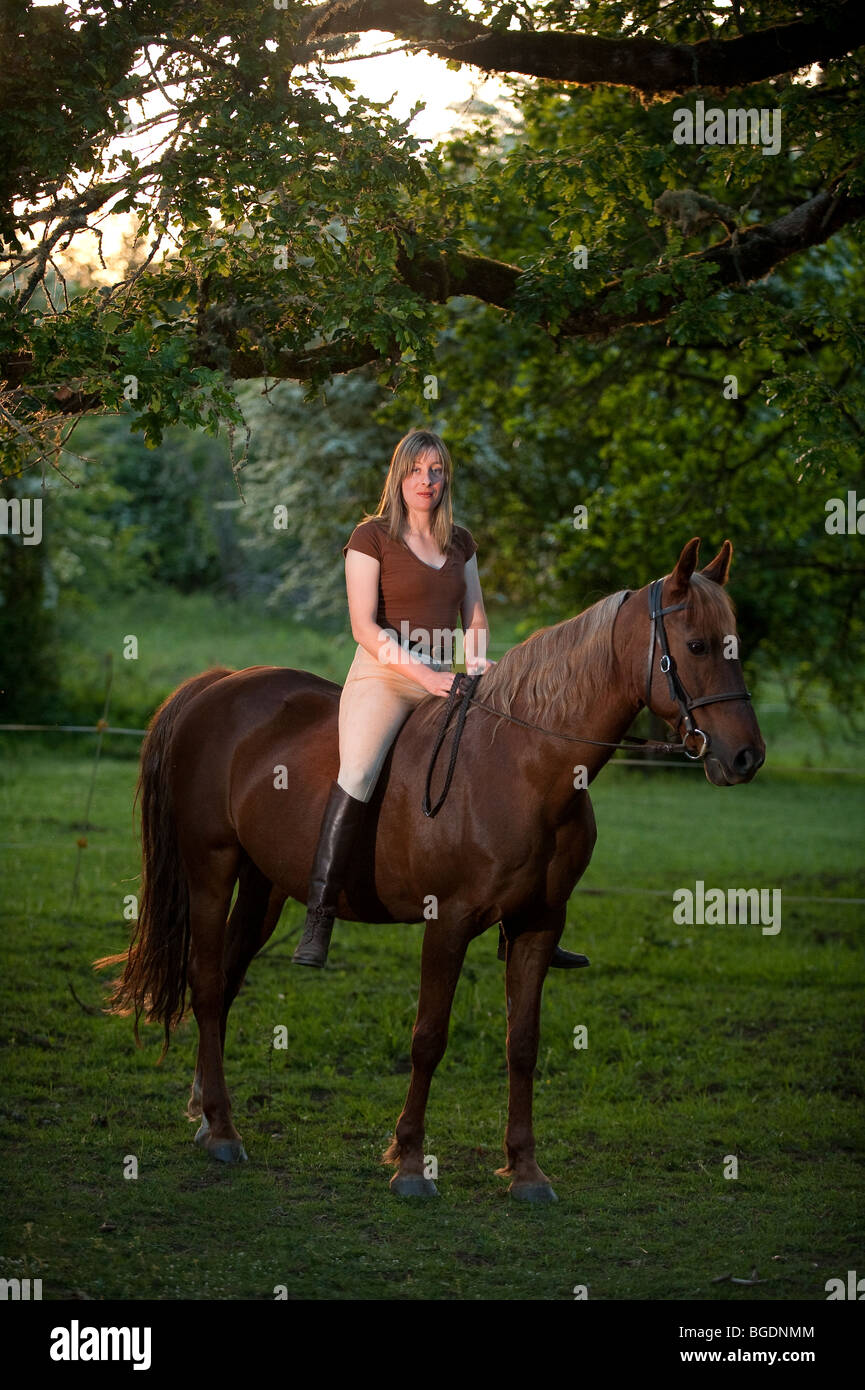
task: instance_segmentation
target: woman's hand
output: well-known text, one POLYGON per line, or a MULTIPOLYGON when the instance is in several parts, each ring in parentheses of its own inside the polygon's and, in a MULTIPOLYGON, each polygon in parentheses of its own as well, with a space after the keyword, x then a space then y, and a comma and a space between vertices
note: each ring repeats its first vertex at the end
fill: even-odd
POLYGON ((424 687, 430 694, 444 698, 450 694, 454 680, 454 673, 445 671, 438 671, 428 668, 428 675, 422 683, 424 687))

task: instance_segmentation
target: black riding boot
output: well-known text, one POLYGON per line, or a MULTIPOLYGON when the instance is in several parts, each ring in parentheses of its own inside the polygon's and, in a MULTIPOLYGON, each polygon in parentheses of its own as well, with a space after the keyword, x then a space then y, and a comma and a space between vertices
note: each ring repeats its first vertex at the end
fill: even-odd
POLYGON ((292 958, 294 964, 321 968, 326 964, 338 896, 358 828, 367 804, 350 795, 335 781, 332 786, 319 833, 319 838, 309 884, 305 930, 292 958))
MULTIPOLYGON (((556 945, 550 963, 550 968, 575 969, 589 966, 591 961, 584 955, 570 952, 556 945)), ((507 938, 502 924, 500 924, 500 932, 498 948, 498 960, 506 961, 506 954, 507 938)))

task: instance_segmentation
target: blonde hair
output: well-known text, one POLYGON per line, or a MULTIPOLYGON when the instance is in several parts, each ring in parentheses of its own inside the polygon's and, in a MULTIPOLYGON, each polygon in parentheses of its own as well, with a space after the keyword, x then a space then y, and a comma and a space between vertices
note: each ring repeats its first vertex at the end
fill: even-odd
POLYGON ((443 476, 442 496, 432 517, 431 532, 437 546, 443 555, 450 549, 453 535, 453 523, 451 485, 453 467, 450 454, 442 438, 432 431, 424 429, 412 429, 400 440, 394 450, 376 513, 365 516, 363 520, 380 519, 386 523, 392 539, 402 541, 408 518, 402 491, 402 483, 422 455, 431 450, 436 453, 442 466, 443 476))

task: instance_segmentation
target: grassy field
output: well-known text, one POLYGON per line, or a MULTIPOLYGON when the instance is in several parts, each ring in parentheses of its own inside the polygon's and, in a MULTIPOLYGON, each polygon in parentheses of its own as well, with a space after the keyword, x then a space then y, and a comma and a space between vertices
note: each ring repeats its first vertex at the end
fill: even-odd
MULTIPOLYGON (((4 736, 0 820, 5 885, 2 927, 4 1207, 0 1276, 42 1278, 44 1298, 270 1299, 284 1285, 291 1299, 568 1299, 584 1283, 592 1299, 824 1300, 824 1282, 861 1266, 861 905, 803 899, 862 897, 861 849, 865 787, 861 777, 787 771, 783 765, 862 766, 861 752, 838 735, 824 741, 779 709, 762 717, 770 764, 751 787, 716 790, 696 771, 608 769, 592 790, 600 831, 595 859, 571 902, 565 944, 592 957, 590 971, 552 974, 545 990, 536 1113, 539 1159, 558 1191, 559 1205, 539 1210, 511 1202, 498 1178, 506 1098, 503 977, 491 932, 472 945, 458 991, 448 1052, 433 1084, 426 1149, 438 1159, 440 1201, 407 1202, 391 1197, 380 1160, 405 1096, 422 929, 337 924, 329 969, 321 974, 289 966, 302 909, 288 906, 271 948, 255 961, 228 1024, 227 1074, 250 1164, 226 1170, 195 1149, 185 1107, 197 1042, 194 1021, 182 1025, 161 1068, 156 1033, 137 1051, 129 1022, 101 1016, 102 987, 89 962, 124 945, 123 897, 136 890, 138 859, 131 821, 135 740, 111 739, 99 767, 76 900, 71 891, 93 758, 89 741, 4 736), (757 926, 673 926, 672 891, 701 877, 707 885, 782 888, 782 930, 765 937, 757 926), (271 1046, 276 1024, 288 1028, 288 1049, 271 1046), (572 1046, 578 1024, 588 1028, 588 1048, 572 1046), (138 1159, 138 1179, 123 1178, 129 1155, 138 1159), (728 1154, 738 1159, 738 1178, 723 1176, 728 1154)), ((221 638, 211 608, 164 604, 140 613, 101 611, 68 647, 72 682, 119 633, 139 633, 140 663, 118 663, 116 706, 129 711, 211 662, 304 664, 340 679, 351 649, 262 617, 241 624, 221 610, 221 638)))

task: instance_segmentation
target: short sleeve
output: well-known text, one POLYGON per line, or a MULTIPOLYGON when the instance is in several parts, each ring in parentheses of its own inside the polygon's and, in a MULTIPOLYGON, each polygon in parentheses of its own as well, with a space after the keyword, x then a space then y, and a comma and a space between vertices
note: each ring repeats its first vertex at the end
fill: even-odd
POLYGON ((366 521, 361 523, 355 528, 343 549, 343 556, 350 548, 371 556, 381 562, 382 548, 382 527, 374 521, 366 521))
POLYGON ((454 531, 463 551, 466 563, 476 554, 478 547, 470 531, 462 527, 455 526, 454 531))

